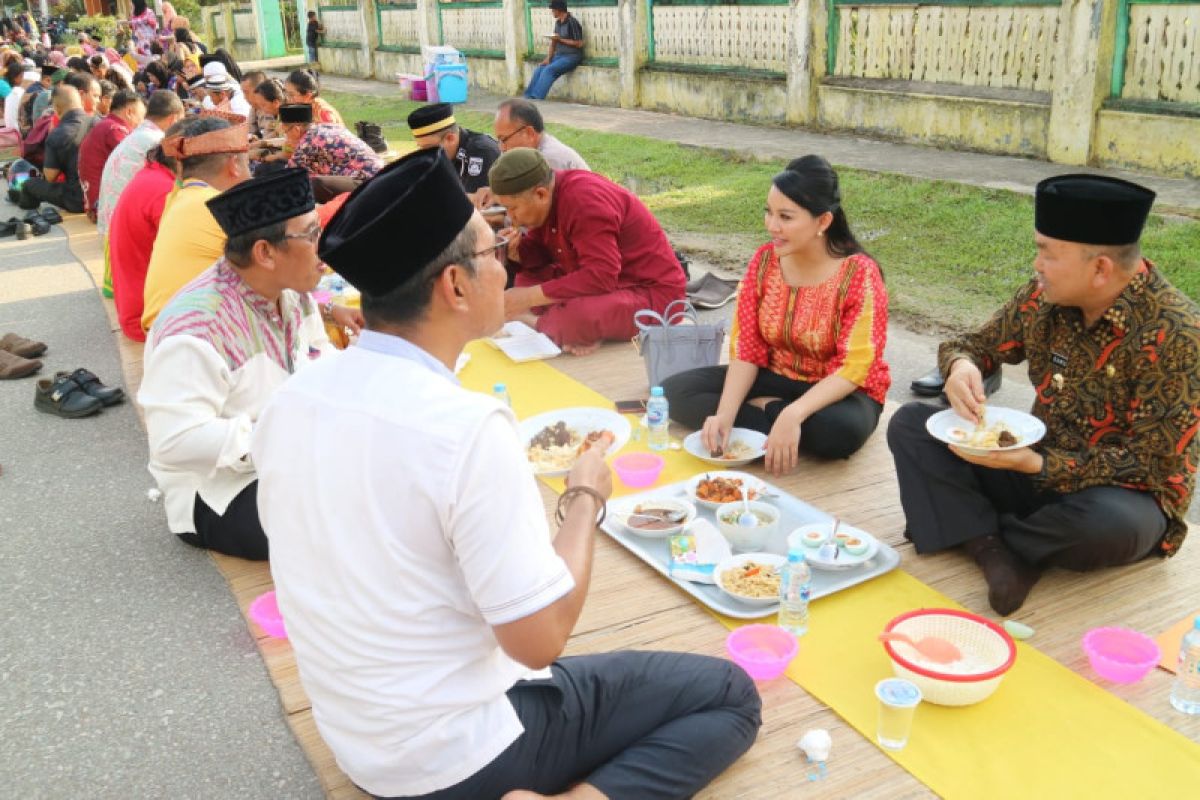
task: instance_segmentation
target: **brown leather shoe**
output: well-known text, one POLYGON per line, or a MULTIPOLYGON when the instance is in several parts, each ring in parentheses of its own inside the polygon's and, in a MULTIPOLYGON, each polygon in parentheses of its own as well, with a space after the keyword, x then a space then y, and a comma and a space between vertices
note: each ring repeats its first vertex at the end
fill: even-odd
POLYGON ((38 371, 42 366, 42 361, 34 359, 27 359, 4 350, 0 350, 0 379, 15 379, 25 377, 38 371))
POLYGON ((970 540, 964 544, 964 549, 972 556, 983 572, 989 589, 988 597, 990 605, 998 615, 1007 616, 1021 607, 1033 587, 1040 578, 1042 570, 1025 562, 1005 544, 999 536, 990 535, 970 540))
POLYGON ((35 358, 43 354, 47 349, 47 344, 27 339, 15 333, 9 332, 0 338, 0 351, 6 351, 26 359, 35 358))

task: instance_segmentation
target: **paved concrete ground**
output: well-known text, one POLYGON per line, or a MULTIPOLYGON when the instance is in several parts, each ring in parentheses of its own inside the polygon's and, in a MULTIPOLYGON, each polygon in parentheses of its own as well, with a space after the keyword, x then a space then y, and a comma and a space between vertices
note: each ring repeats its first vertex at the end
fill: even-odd
MULTIPOLYGON (((34 410, 35 377, 0 382, 0 467, 0 583, 4 588, 0 640, 0 796, 16 798, 298 798, 322 796, 314 774, 286 724, 278 696, 227 585, 206 554, 182 544, 167 532, 162 505, 149 502, 146 438, 130 401, 110 408, 95 417, 69 421, 34 410)), ((32 240, 0 239, 0 335, 10 330, 50 344, 40 378, 84 365, 111 385, 120 385, 122 372, 108 319, 90 275, 68 250, 66 236, 57 225, 49 235, 32 240)), ((0 220, 18 212, 2 201, 0 220)))

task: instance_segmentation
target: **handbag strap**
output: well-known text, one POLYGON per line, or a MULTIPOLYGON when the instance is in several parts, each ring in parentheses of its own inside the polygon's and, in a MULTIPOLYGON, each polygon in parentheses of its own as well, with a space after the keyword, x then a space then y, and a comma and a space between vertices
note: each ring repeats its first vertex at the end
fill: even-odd
POLYGON ((651 309, 643 309, 636 312, 634 316, 634 322, 641 331, 659 327, 667 327, 679 324, 683 321, 689 320, 698 323, 698 316, 696 310, 687 299, 672 301, 661 314, 651 309))

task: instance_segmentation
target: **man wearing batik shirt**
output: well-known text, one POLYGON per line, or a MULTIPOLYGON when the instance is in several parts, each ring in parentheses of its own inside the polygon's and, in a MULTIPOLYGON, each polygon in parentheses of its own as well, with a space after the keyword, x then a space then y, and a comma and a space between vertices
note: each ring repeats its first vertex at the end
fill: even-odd
POLYGON ((924 423, 938 409, 920 404, 907 404, 895 414, 888 431, 910 538, 920 554, 962 545, 984 571, 992 609, 1005 616, 1020 607, 1045 567, 1088 570, 1130 563, 1152 554, 1176 554, 1188 530, 1184 517, 1193 496, 1200 446, 1200 309, 1139 254, 1138 239, 1154 198, 1152 191, 1124 181, 1089 175, 1064 175, 1041 181, 1036 190, 1036 277, 976 333, 941 344, 938 363, 947 377, 946 394, 956 412, 972 424, 985 417, 983 379, 1004 364, 1027 362, 1036 397, 1032 411, 1047 427, 1041 441, 977 455, 932 439, 924 423))
POLYGON ((685 298, 685 275, 659 223, 635 194, 599 175, 582 170, 552 171, 539 151, 520 147, 502 155, 490 172, 491 189, 499 203, 505 206, 513 224, 526 230, 519 238, 512 229, 500 233, 510 239, 509 257, 519 262, 514 287, 505 293, 506 316, 534 326, 568 351, 580 355, 593 351, 601 340, 629 340, 637 331, 633 318, 637 311, 648 308, 661 314, 671 302, 685 298))
POLYGON ((308 177, 304 170, 290 169, 231 188, 206 203, 227 236, 224 257, 185 287, 162 309, 149 333, 145 357, 145 374, 138 398, 144 409, 149 441, 151 471, 164 495, 169 528, 188 544, 258 561, 267 558, 267 543, 257 513, 257 478, 250 454, 251 439, 261 408, 287 377, 330 349, 321 316, 308 292, 315 288, 324 269, 315 249, 320 231, 308 177))
POLYGON ((379 172, 383 165, 382 158, 364 142, 341 125, 313 123, 313 105, 303 103, 282 105, 279 109, 279 121, 286 140, 285 151, 290 153, 289 165, 304 168, 310 174, 318 202, 327 202, 338 194, 350 191, 379 172))

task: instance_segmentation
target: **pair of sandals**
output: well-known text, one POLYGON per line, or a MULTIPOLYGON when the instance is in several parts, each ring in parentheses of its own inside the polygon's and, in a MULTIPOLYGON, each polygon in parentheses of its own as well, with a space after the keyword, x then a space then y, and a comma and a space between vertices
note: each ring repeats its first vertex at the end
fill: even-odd
POLYGON ((101 408, 121 402, 125 396, 122 388, 105 386, 97 376, 88 370, 81 368, 71 373, 57 372, 54 379, 43 379, 36 382, 34 406, 37 410, 70 419, 86 417, 99 412, 101 408))
POLYGON ((0 224, 0 239, 15 234, 19 240, 27 239, 29 235, 38 236, 44 235, 49 232, 52 225, 61 223, 63 218, 57 210, 51 206, 47 206, 39 210, 31 210, 22 218, 13 217, 0 224))

